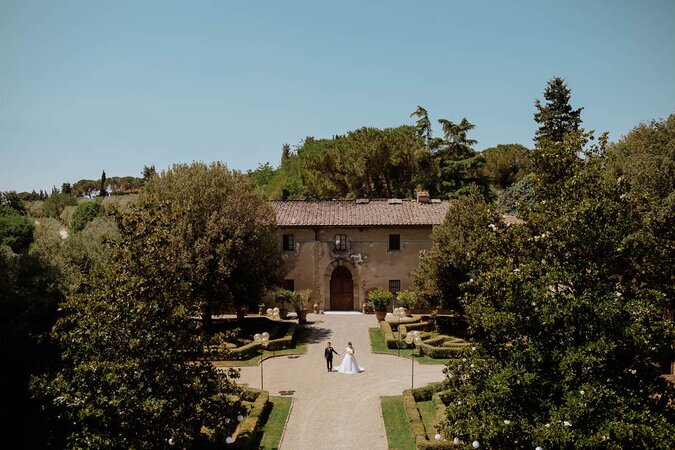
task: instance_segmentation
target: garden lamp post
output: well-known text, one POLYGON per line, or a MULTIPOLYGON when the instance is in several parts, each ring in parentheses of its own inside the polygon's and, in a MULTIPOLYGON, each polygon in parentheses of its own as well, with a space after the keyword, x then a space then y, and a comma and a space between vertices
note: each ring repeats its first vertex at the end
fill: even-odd
POLYGON ((400 356, 400 347, 401 335, 400 324, 401 318, 405 316, 405 308, 401 307, 397 308, 395 308, 393 312, 394 315, 397 319, 398 327, 397 325, 398 333, 397 347, 398 353, 397 351, 399 358, 400 356))
POLYGON ((407 333, 405 339, 406 343, 410 345, 414 344, 415 346, 411 355, 411 389, 415 388, 414 387, 414 356, 415 348, 420 345, 422 341, 420 335, 419 331, 415 330, 407 333))
POLYGON ((269 343, 269 334, 266 332, 261 333, 263 334, 257 333, 254 336, 254 341, 262 346, 261 353, 260 370, 261 368, 261 391, 263 388, 263 384, 264 376, 263 371, 264 351, 267 347, 269 343))

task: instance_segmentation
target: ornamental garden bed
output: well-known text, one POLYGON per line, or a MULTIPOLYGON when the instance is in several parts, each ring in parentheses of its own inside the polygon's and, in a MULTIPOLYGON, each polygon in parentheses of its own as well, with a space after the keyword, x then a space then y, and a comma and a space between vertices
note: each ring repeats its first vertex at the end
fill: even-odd
MULTIPOLYGON (((417 316, 413 316, 414 321, 399 324, 395 322, 380 321, 380 326, 387 348, 392 350, 405 349, 410 348, 403 339, 409 331, 420 331, 420 336, 423 342, 417 348, 417 355, 425 355, 433 359, 450 359, 455 358, 471 344, 460 336, 439 333, 434 331, 436 327, 432 321, 428 320, 423 320, 422 316, 417 316)), ((458 334, 463 335, 464 331, 460 328, 458 334)))
POLYGON ((388 441, 390 448, 413 449, 452 449, 459 448, 453 442, 443 439, 435 439, 438 432, 436 425, 445 420, 445 406, 441 400, 439 393, 443 385, 439 383, 432 383, 424 387, 405 390, 402 396, 381 397, 382 412, 388 441))
POLYGON ((209 344, 205 346, 206 359, 217 361, 247 361, 258 357, 263 349, 261 345, 253 340, 255 333, 267 332, 270 336, 268 345, 264 350, 274 353, 290 349, 295 349, 301 327, 297 323, 274 321, 264 317, 253 317, 241 319, 221 319, 213 323, 209 344))

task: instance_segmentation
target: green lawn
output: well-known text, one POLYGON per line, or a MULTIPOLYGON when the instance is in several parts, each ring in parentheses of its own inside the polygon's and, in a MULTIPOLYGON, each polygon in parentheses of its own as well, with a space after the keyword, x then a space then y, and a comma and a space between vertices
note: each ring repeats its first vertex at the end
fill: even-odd
POLYGON ((384 421, 389 450, 416 450, 415 442, 411 432, 408 419, 405 412, 403 396, 380 396, 382 413, 384 421))
POLYGON ((435 416, 436 410, 435 403, 431 400, 427 401, 417 402, 417 407, 420 414, 427 433, 428 438, 432 438, 435 434, 435 428, 434 430, 435 420, 435 416))
MULTIPOLYGON (((373 353, 381 353, 397 355, 399 350, 395 349, 391 349, 387 348, 382 331, 379 327, 375 328, 370 328, 369 330, 371 345, 371 349, 373 353)), ((415 351, 415 360, 422 364, 431 364, 446 365, 449 361, 449 359, 434 359, 425 355, 419 356, 417 351, 415 351)), ((403 357, 410 358, 413 352, 413 349, 401 349, 399 354, 403 357)))
POLYGON ((273 408, 265 426, 259 448, 269 450, 278 449, 280 444, 281 438, 285 427, 292 403, 292 398, 290 397, 270 396, 270 400, 273 404, 273 408))

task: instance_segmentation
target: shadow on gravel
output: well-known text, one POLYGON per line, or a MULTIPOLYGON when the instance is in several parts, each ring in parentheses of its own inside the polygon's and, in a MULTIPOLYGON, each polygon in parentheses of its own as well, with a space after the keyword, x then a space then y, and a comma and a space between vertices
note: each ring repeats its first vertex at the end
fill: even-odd
POLYGON ((282 390, 284 391, 279 391, 279 394, 283 396, 292 396, 295 392, 295 390, 282 390))
POLYGON ((322 342, 328 339, 332 334, 332 330, 325 328, 316 326, 316 327, 309 328, 309 332, 305 339, 308 344, 314 344, 322 342))

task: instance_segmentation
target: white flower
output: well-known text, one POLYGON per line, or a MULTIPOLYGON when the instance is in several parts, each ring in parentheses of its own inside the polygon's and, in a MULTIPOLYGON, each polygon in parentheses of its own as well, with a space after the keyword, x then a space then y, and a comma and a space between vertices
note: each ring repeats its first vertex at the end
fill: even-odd
POLYGON ((516 273, 520 272, 519 268, 516 268, 512 271, 515 273, 516 273))
POLYGON ((571 427, 572 423, 571 425, 571 422, 567 421, 565 421, 563 422, 564 426, 569 427, 571 427))
POLYGON ((462 362, 466 362, 468 360, 466 358, 462 358, 462 362))
POLYGON ((169 442, 167 443, 172 446, 176 443, 175 442, 173 438, 169 438, 167 442, 169 442))
POLYGON ((473 282, 475 280, 472 278, 470 278, 469 282, 473 282))
POLYGON ((475 351, 476 349, 476 348, 474 345, 472 348, 472 351, 475 351))
POLYGON ((237 419, 240 423, 242 421, 244 417, 242 416, 244 415, 238 415, 237 419))
POLYGON ((459 405, 463 404, 462 403, 462 401, 460 400, 456 403, 459 405))
POLYGON ((474 448, 478 448, 480 447, 480 443, 477 441, 473 441, 472 443, 472 447, 474 448))
POLYGON ((510 420, 506 419, 503 421, 505 425, 509 425, 510 424, 510 420))
POLYGON ((491 224, 488 225, 488 227, 492 229, 494 232, 497 228, 496 225, 491 223, 491 224))
POLYGON ((539 446, 534 449, 536 450, 543 450, 543 448, 539 446))
POLYGON ((584 389, 583 391, 582 389, 580 392, 581 395, 584 395, 585 393, 584 389))
POLYGON ((615 295, 618 297, 622 297, 622 293, 619 292, 615 292, 615 295))
POLYGON ((550 423, 546 423, 545 426, 547 428, 551 427, 550 426, 550 423))
POLYGON ((233 442, 233 440, 231 436, 227 436, 229 437, 226 437, 226 443, 229 444, 233 442))
POLYGON ((455 444, 459 444, 460 442, 459 438, 455 437, 453 440, 454 445, 455 444))
POLYGON ((472 363, 471 366, 473 369, 475 366, 475 364, 472 363))
POLYGON ((229 419, 231 418, 226 418, 225 421, 226 424, 229 424, 231 420, 229 419))
POLYGON ((441 435, 437 433, 435 436, 436 441, 437 440, 440 440, 441 439, 441 435))

